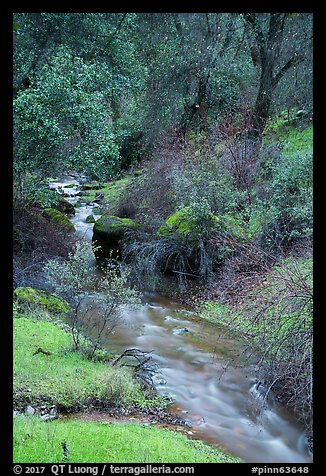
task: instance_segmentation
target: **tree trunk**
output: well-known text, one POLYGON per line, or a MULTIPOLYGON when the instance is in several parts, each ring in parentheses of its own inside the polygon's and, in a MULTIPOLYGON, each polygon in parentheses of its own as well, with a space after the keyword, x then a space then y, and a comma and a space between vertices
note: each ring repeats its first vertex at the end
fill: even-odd
POLYGON ((262 24, 256 13, 244 13, 245 24, 248 26, 249 41, 254 40, 260 55, 261 71, 259 89, 252 116, 253 129, 250 135, 257 136, 262 135, 264 129, 269 116, 273 93, 280 80, 289 69, 303 60, 303 57, 297 53, 290 57, 286 63, 275 72, 280 55, 284 28, 287 17, 287 13, 275 13, 269 14, 269 24, 267 33, 263 31, 262 24))
POLYGON ((268 56, 270 56, 269 52, 264 52, 261 55, 261 72, 259 89, 254 108, 252 118, 252 124, 253 128, 252 133, 253 136, 261 136, 265 127, 267 120, 268 120, 274 86, 273 83, 273 63, 268 56))
POLYGON ((179 135, 184 138, 185 135, 189 127, 195 116, 200 114, 201 120, 205 126, 205 103, 207 88, 207 84, 209 79, 209 75, 199 78, 199 80, 197 92, 196 99, 193 104, 185 106, 183 115, 180 122, 180 126, 178 130, 179 135))

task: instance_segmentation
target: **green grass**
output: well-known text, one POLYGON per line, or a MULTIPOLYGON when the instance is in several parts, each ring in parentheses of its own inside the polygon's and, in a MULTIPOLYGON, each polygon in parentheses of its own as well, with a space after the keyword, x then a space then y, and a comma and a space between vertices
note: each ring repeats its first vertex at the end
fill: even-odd
POLYGON ((265 132, 265 142, 277 141, 281 144, 285 155, 292 157, 299 153, 307 154, 312 153, 313 145, 313 127, 310 125, 302 129, 299 123, 290 123, 283 119, 278 119, 274 120, 271 120, 267 126, 265 132))
POLYGON ((309 307, 303 307, 301 291, 304 282, 311 290, 313 285, 312 278, 312 258, 296 259, 288 257, 272 268, 270 272, 265 274, 259 286, 243 299, 242 303, 236 311, 218 301, 207 301, 200 306, 199 311, 202 317, 212 322, 220 324, 240 333, 243 337, 247 336, 251 343, 259 344, 262 335, 272 343, 276 335, 280 338, 285 337, 287 332, 294 328, 299 320, 305 317, 305 326, 312 326, 312 317, 309 307), (262 318, 258 319, 254 316, 260 311, 262 318))
POLYGON ((22 408, 29 403, 38 405, 42 403, 57 405, 60 410, 71 409, 76 410, 94 406, 102 407, 134 405, 141 408, 159 405, 159 397, 150 399, 145 398, 139 386, 128 369, 124 368, 113 367, 102 362, 95 362, 87 359, 77 352, 72 351, 72 339, 70 334, 53 323, 42 320, 34 320, 24 317, 14 318, 14 403, 17 408, 22 408), (51 356, 41 353, 33 354, 40 347, 46 351, 51 352, 51 356))
POLYGON ((165 429, 137 424, 122 424, 99 422, 89 422, 74 420, 57 420, 50 423, 43 422, 37 417, 18 416, 14 420, 14 462, 26 462, 59 463, 63 462, 63 451, 60 443, 65 441, 69 452, 68 463, 99 463, 103 462, 114 463, 152 463, 239 462, 241 461, 226 454, 216 448, 195 440, 190 440, 178 433, 165 429))
POLYGON ((104 203, 108 205, 111 211, 117 204, 126 186, 130 183, 134 176, 128 176, 116 181, 107 182, 101 189, 97 190, 89 190, 84 193, 86 194, 81 197, 81 201, 92 202, 95 198, 96 194, 101 193, 105 194, 103 199, 104 203))

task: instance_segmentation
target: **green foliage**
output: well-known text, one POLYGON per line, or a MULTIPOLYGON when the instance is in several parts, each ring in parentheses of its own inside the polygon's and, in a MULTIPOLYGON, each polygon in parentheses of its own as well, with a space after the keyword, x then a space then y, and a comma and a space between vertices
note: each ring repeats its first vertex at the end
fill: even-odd
MULTIPOLYGON (((208 130, 225 117, 229 117, 244 104, 249 108, 253 105, 261 68, 253 64, 252 49, 243 42, 248 31, 245 27, 242 14, 226 13, 166 13, 162 15, 143 13, 15 13, 14 18, 14 87, 15 161, 25 170, 47 170, 73 168, 102 179, 116 176, 122 167, 128 167, 141 157, 143 142, 149 150, 156 145, 161 133, 176 128, 180 130, 208 130)), ((304 52, 306 59, 305 67, 297 66, 292 75, 305 73, 306 81, 292 81, 290 101, 298 102, 304 89, 308 95, 311 76, 309 32, 311 28, 311 14, 300 14, 297 19, 284 17, 283 31, 284 37, 279 62, 279 72, 300 45, 300 55, 304 52)), ((265 33, 270 14, 260 14, 254 19, 265 33)), ((281 87, 278 97, 287 102, 281 87)))
POLYGON ((172 183, 173 192, 178 204, 185 206, 192 206, 193 203, 198 203, 200 208, 209 206, 211 213, 219 216, 224 215, 235 215, 244 202, 244 193, 237 189, 231 176, 220 163, 218 159, 219 153, 210 151, 206 140, 206 146, 194 150, 185 148, 184 154, 186 159, 184 169, 181 173, 174 172, 172 183), (194 157, 198 151, 198 156, 196 160, 194 157))
POLYGON ((58 204, 59 198, 58 194, 53 190, 49 189, 47 181, 36 175, 26 173, 14 164, 14 190, 13 188, 14 196, 14 208, 27 208, 32 206, 36 206, 42 208, 47 208, 52 206, 58 204))
POLYGON ((271 183, 269 191, 268 210, 267 216, 271 217, 269 223, 265 226, 266 240, 266 244, 275 242, 279 244, 295 242, 301 239, 311 239, 312 235, 313 220, 312 207, 313 192, 312 179, 312 154, 297 153, 295 156, 291 155, 281 155, 279 161, 270 163, 271 183))
POLYGON ((114 177, 119 173, 122 166, 120 151, 128 139, 140 132, 140 119, 141 93, 147 73, 138 54, 138 39, 135 33, 135 14, 125 14, 117 36, 116 21, 120 22, 119 14, 18 14, 25 26, 15 40, 14 63, 14 81, 16 92, 14 103, 15 142, 15 162, 25 170, 37 169, 46 173, 69 168, 86 173, 101 180, 114 177))
POLYGON ((279 125, 280 119, 271 121, 260 155, 261 155, 260 168, 255 179, 251 203, 243 203, 239 208, 240 213, 234 214, 239 218, 248 238, 257 242, 262 246, 271 250, 279 248, 286 249, 300 242, 309 241, 312 236, 313 219, 312 206, 313 189, 312 136, 312 127, 301 129, 296 126, 286 123, 279 125))
POLYGON ((239 95, 241 88, 246 88, 255 73, 243 47, 237 50, 237 58, 231 55, 227 57, 227 45, 231 50, 241 39, 243 25, 240 17, 232 14, 200 13, 183 14, 179 13, 168 13, 163 15, 151 14, 143 14, 138 17, 140 33, 146 32, 146 40, 142 45, 142 51, 150 72, 147 84, 147 91, 145 108, 146 114, 144 121, 147 140, 155 141, 157 136, 162 132, 176 126, 187 130, 189 126, 198 129, 207 127, 199 113, 199 105, 203 106, 208 124, 214 124, 217 118, 232 113, 239 103, 239 95))
POLYGON ((58 168, 59 160, 64 167, 86 172, 100 178, 109 175, 115 175, 119 169, 119 147, 115 141, 109 110, 104 93, 98 91, 99 83, 102 88, 107 87, 110 76, 110 72, 107 66, 86 62, 81 58, 73 56, 68 47, 60 46, 50 59, 50 65, 44 67, 32 90, 28 89, 19 94, 14 103, 16 130, 20 132, 16 142, 16 159, 19 163, 23 162, 26 168, 38 168, 47 172, 53 167, 58 168))
POLYGON ((63 451, 60 443, 65 440, 69 453, 69 463, 101 463, 109 461, 113 463, 206 463, 232 463, 241 462, 238 458, 233 457, 216 448, 196 440, 187 439, 184 435, 166 429, 132 423, 126 424, 114 424, 107 422, 86 422, 70 419, 66 421, 57 421, 50 424, 45 423, 36 417, 19 416, 14 419, 14 462, 43 462, 60 463, 63 459, 63 451), (92 445, 85 445, 85 441, 92 441, 92 445))
POLYGON ((14 290, 14 298, 17 310, 31 309, 36 308, 40 308, 45 310, 52 314, 67 314, 69 310, 69 304, 59 296, 55 294, 47 294, 43 291, 34 289, 30 287, 19 287, 14 290))

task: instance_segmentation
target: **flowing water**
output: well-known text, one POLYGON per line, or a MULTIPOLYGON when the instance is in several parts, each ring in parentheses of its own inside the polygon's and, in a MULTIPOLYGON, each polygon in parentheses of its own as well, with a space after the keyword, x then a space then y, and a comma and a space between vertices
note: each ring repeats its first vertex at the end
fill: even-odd
MULTIPOLYGON (((121 354, 127 348, 137 348, 144 351, 153 351, 153 359, 157 364, 159 370, 154 378, 159 393, 172 396, 174 400, 171 410, 179 413, 190 423, 193 436, 220 446, 247 462, 268 463, 304 463, 311 462, 312 458, 308 451, 305 434, 293 415, 271 398, 266 399, 262 408, 260 404, 264 397, 257 388, 252 365, 243 360, 242 343, 234 338, 218 336, 222 334, 222 329, 198 317, 195 313, 168 299, 153 293, 144 293, 143 305, 136 310, 125 311, 123 322, 114 332, 106 336, 108 348, 121 354)), ((93 205, 84 205, 76 210, 76 214, 72 220, 80 237, 91 240, 93 224, 85 224, 85 217, 92 211, 93 205)), ((78 190, 76 181, 76 189, 68 189, 72 197, 68 197, 68 201, 75 202, 78 190)), ((63 182, 55 182, 52 186, 63 185, 74 181, 67 179, 63 182)), ((92 318, 96 320, 96 313, 92 318)))

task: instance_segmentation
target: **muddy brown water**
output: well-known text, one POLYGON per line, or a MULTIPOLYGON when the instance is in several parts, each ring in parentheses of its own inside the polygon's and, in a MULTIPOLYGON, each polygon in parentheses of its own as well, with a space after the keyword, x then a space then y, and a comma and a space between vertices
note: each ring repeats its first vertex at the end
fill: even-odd
MULTIPOLYGON (((110 334, 106 336, 106 344, 109 349, 119 354, 129 348, 137 348, 144 351, 153 351, 153 361, 157 364, 158 372, 154 377, 158 393, 173 397, 174 402, 170 410, 178 413, 192 424, 190 431, 192 435, 220 447, 250 463, 307 463, 312 461, 312 456, 308 450, 305 433, 293 414, 270 397, 261 406, 263 397, 255 383, 254 366, 241 358, 243 345, 239 340, 229 337, 219 338, 223 329, 204 320, 190 310, 171 300, 153 293, 144 293, 143 304, 136 309, 126 310, 123 315, 122 323, 110 334)), ((85 224, 86 215, 96 211, 91 204, 76 208, 76 215, 72 219, 78 235, 83 239, 91 240, 93 224, 85 224)), ((68 180, 57 182, 53 186, 75 183, 77 188, 68 190, 73 196, 68 198, 72 203, 77 200, 74 194, 78 192, 77 181, 68 180)), ((96 312, 92 319, 96 319, 96 312)))

